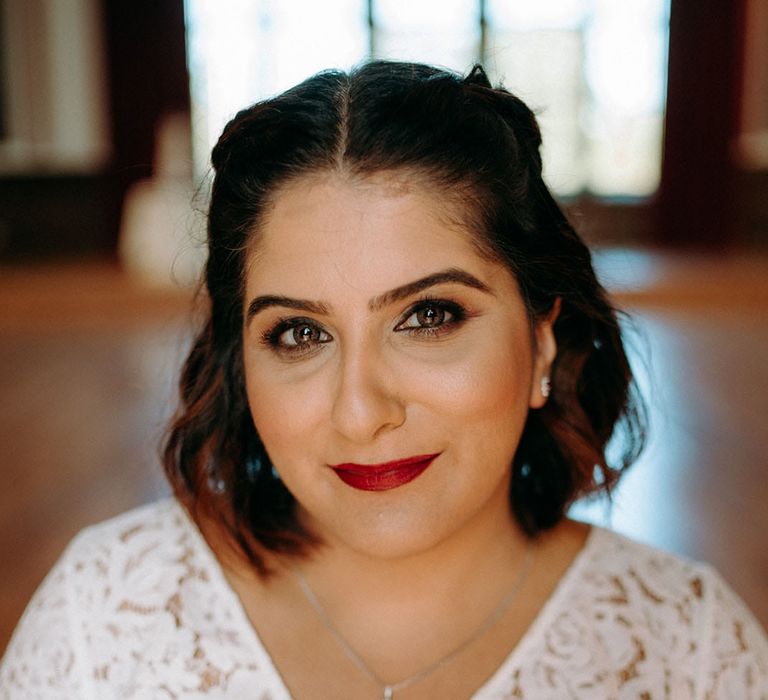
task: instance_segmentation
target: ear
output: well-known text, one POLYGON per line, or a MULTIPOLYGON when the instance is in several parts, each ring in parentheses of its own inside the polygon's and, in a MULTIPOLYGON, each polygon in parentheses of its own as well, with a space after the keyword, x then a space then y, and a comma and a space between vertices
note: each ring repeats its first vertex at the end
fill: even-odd
POLYGON ((557 352, 557 346, 554 333, 554 325, 559 315, 561 307, 561 299, 557 297, 549 313, 544 317, 536 322, 534 329, 534 349, 532 382, 529 407, 535 409, 543 407, 546 403, 549 392, 547 388, 553 363, 557 352))

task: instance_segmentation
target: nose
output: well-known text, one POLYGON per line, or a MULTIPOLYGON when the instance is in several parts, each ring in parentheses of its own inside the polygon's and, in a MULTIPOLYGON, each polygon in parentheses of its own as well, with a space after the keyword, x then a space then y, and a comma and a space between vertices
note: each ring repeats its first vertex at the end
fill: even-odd
POLYGON ((398 427, 405 421, 406 413, 405 405, 397 390, 398 386, 395 373, 388 368, 381 358, 362 351, 351 353, 344 353, 340 360, 333 402, 331 420, 336 431, 348 440, 357 444, 366 444, 382 434, 398 427))

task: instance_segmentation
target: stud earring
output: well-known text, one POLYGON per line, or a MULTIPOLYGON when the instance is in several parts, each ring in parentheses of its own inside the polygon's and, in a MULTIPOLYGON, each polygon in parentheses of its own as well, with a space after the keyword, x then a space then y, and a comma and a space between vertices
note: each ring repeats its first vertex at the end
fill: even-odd
POLYGON ((548 398, 551 392, 551 382, 549 376, 542 376, 540 384, 540 390, 541 394, 544 398, 548 398))

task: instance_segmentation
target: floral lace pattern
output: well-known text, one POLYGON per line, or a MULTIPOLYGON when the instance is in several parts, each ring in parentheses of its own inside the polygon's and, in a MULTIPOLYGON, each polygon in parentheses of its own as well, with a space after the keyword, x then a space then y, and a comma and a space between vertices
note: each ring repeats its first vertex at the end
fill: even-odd
MULTIPOLYGON (((84 531, 73 542, 31 600, 0 667, 0 699, 85 698, 103 700, 130 698, 210 700, 220 698, 268 700, 290 700, 283 684, 204 540, 178 504, 171 500, 150 505, 84 531)), ((475 695, 476 700, 578 698, 583 699, 768 700, 768 642, 763 631, 738 599, 709 567, 690 563, 595 527, 589 540, 522 641, 492 677, 475 695)))
POLYGON ((768 640, 750 612, 712 569, 645 546, 605 530, 594 528, 590 540, 516 650, 507 660, 486 687, 487 698, 582 699, 695 700, 768 700, 768 640))
POLYGON ((171 500, 132 512, 79 534, 36 593, 9 647, 0 676, 2 698, 161 698, 165 699, 258 698, 262 700, 277 700, 277 694, 253 693, 265 677, 241 609, 231 603, 232 594, 201 538, 179 505, 171 500))

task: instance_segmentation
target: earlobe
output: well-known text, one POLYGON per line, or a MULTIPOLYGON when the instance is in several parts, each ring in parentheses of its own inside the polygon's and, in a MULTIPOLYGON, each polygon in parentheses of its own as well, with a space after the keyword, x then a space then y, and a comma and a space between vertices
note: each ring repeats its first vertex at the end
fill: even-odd
POLYGON ((537 322, 534 330, 535 350, 531 394, 529 404, 530 408, 540 408, 544 406, 551 392, 551 368, 557 353, 557 345, 554 332, 554 326, 561 310, 561 301, 559 296, 553 304, 549 313, 543 318, 537 322))

